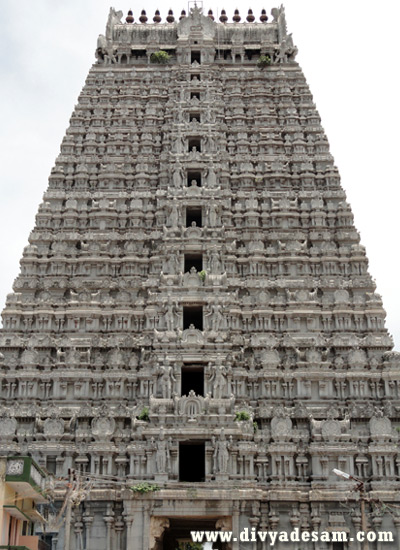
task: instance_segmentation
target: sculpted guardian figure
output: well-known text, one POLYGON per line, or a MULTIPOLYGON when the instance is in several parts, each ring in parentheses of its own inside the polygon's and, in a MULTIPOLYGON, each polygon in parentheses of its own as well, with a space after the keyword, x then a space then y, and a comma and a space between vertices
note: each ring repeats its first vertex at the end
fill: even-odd
POLYGON ((213 398, 220 399, 224 396, 226 388, 226 381, 227 371, 220 358, 218 358, 214 367, 212 368, 210 363, 209 365, 212 369, 212 374, 210 378, 210 382, 213 382, 213 398))
POLYGON ((214 201, 213 200, 207 210, 207 215, 208 223, 209 227, 215 227, 217 226, 218 218, 218 208, 214 201))
POLYGON ((219 440, 215 441, 215 447, 213 458, 214 456, 214 467, 216 467, 216 473, 228 473, 229 455, 229 445, 226 439, 225 433, 222 427, 219 440))
POLYGON ((210 317, 209 328, 213 331, 218 332, 222 325, 224 319, 222 306, 217 302, 216 302, 210 306, 210 311, 204 315, 206 317, 210 317))
POLYGON ((165 439, 165 435, 163 427, 161 428, 159 438, 156 444, 156 461, 157 471, 160 473, 167 473, 170 469, 170 441, 165 439))
POLYGON ((171 399, 172 395, 173 383, 176 382, 176 379, 173 372, 173 368, 166 361, 166 366, 160 366, 160 382, 163 399, 171 399))
POLYGON ((165 306, 164 314, 167 331, 174 331, 176 327, 176 320, 179 315, 179 309, 175 301, 173 303, 170 296, 165 306))

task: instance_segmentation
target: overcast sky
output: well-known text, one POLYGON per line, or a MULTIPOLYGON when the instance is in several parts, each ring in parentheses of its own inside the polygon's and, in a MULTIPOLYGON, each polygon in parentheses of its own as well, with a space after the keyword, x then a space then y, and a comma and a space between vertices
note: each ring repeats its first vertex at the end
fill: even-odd
MULTIPOLYGON (((350 203, 370 261, 370 272, 375 279, 387 313, 387 327, 400 348, 399 235, 399 165, 400 153, 399 39, 400 1, 390 0, 382 3, 360 0, 285 0, 288 27, 299 50, 298 60, 304 71, 312 92, 350 203)), ((0 309, 19 271, 19 260, 34 223, 34 219, 74 106, 94 58, 97 36, 104 33, 111 0, 2 0, 0 27, 1 101, 0 154, 0 309)), ((164 20, 170 7, 176 16, 188 6, 187 2, 178 3, 145 1, 141 4, 121 0, 115 7, 126 13, 132 7, 136 22, 144 6, 150 19, 158 7, 164 20)), ((215 14, 225 8, 230 21, 237 6, 243 21, 250 6, 257 18, 264 6, 268 13, 281 2, 239 2, 228 4, 218 0, 218 4, 204 3, 204 10, 213 9, 215 14)))

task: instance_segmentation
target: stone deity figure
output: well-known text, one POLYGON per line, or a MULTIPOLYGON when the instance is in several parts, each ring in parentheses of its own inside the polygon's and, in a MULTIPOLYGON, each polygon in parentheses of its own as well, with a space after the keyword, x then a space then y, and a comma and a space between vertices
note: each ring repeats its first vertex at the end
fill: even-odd
POLYGON ((169 297, 167 302, 165 306, 164 314, 167 331, 174 331, 176 327, 176 318, 177 318, 179 314, 179 310, 177 306, 176 302, 172 302, 171 297, 169 297))
POLYGON ((213 473, 228 473, 229 457, 229 445, 226 439, 225 433, 222 427, 219 440, 215 441, 214 452, 214 469, 217 470, 213 473))
MULTIPOLYGON (((213 382, 213 398, 220 399, 224 396, 226 387, 226 381, 227 371, 220 358, 218 358, 215 365, 212 369, 212 374, 210 378, 210 382, 213 382)), ((211 367, 211 364, 208 365, 211 367)))
POLYGON ((163 428, 161 428, 159 438, 156 444, 156 464, 158 473, 167 473, 170 469, 170 441, 165 439, 165 434, 163 428))
POLYGON ((217 226, 218 216, 218 208, 213 200, 207 210, 207 215, 208 223, 209 227, 215 227, 217 226))
POLYGON ((166 261, 166 272, 171 274, 175 274, 180 272, 181 270, 181 262, 178 253, 171 252, 168 257, 166 261))
POLYGON ((207 171, 206 176, 207 180, 207 186, 211 188, 217 187, 216 186, 217 182, 216 178, 216 174, 213 168, 212 167, 207 171))
POLYGON ((172 202, 172 206, 171 206, 169 215, 168 224, 171 227, 177 227, 180 215, 179 217, 179 211, 176 199, 172 202))
POLYGON ((177 163, 175 168, 173 172, 173 176, 172 178, 174 187, 178 188, 182 186, 183 176, 183 172, 180 163, 177 163))
POLYGON ((215 274, 221 273, 222 269, 222 263, 220 257, 220 255, 217 250, 214 250, 210 253, 209 258, 209 269, 210 273, 215 274))
POLYGON ((193 190, 197 190, 199 191, 200 189, 196 180, 194 179, 192 180, 191 180, 190 184, 190 188, 192 191, 193 193, 193 190))
POLYGON ((217 302, 210 305, 210 311, 204 315, 211 318, 209 324, 211 330, 217 332, 219 331, 222 325, 224 319, 222 306, 217 302))
POLYGON ((114 7, 113 9, 111 6, 109 13, 108 19, 106 27, 106 38, 110 40, 112 40, 113 36, 112 35, 114 26, 120 24, 121 24, 121 19, 123 15, 123 11, 116 11, 114 7))
POLYGON ((173 383, 176 382, 176 379, 173 372, 173 368, 167 363, 166 366, 162 366, 160 369, 160 382, 163 399, 171 399, 172 397, 173 383))
POLYGON ((215 141, 210 133, 208 134, 210 135, 206 136, 206 141, 207 151, 210 152, 214 152, 215 150, 215 141))

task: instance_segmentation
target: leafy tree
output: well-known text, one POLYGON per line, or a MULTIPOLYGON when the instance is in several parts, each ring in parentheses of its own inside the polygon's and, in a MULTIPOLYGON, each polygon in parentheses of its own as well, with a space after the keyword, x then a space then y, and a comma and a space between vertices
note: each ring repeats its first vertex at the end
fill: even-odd
POLYGON ((164 50, 160 50, 157 52, 155 52, 151 54, 150 59, 151 63, 163 64, 167 64, 169 61, 171 56, 165 51, 164 50))
POLYGON ((271 65, 272 61, 270 56, 268 55, 263 55, 261 56, 260 56, 257 62, 257 66, 261 69, 271 65))
POLYGON ((149 409, 148 407, 144 407, 137 418, 140 420, 144 421, 149 422, 149 409))
POLYGON ((236 412, 235 421, 246 421, 250 420, 251 416, 250 415, 247 411, 238 411, 240 412, 236 412))

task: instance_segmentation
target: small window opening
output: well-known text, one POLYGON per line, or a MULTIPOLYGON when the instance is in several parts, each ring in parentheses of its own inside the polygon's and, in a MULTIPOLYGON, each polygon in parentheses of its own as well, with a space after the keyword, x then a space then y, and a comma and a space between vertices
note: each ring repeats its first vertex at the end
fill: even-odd
POLYGON ((182 367, 181 378, 181 396, 188 395, 192 391, 197 395, 204 396, 204 369, 202 366, 195 365, 189 366, 182 367))
POLYGON ((232 60, 232 54, 231 50, 225 50, 223 53, 225 61, 226 60, 232 60))
POLYGON ((46 468, 49 473, 56 474, 56 457, 54 456, 47 456, 46 461, 46 468))
POLYGON ((145 50, 133 50, 132 53, 133 58, 139 59, 148 57, 147 56, 147 51, 145 50))
POLYGON ((261 50, 253 49, 246 49, 245 52, 245 58, 247 58, 249 60, 254 60, 259 58, 261 54, 261 50))
POLYGON ((190 272, 193 266, 195 268, 197 272, 201 272, 203 269, 203 259, 202 254, 185 254, 184 257, 184 271, 185 273, 190 272))
POLYGON ((189 329, 193 325, 195 329, 203 330, 203 306, 183 306, 183 330, 189 329))
POLYGON ((205 482, 205 446, 204 442, 186 442, 179 444, 179 481, 186 482, 205 482))
POLYGON ((167 49, 163 50, 169 55, 172 56, 176 55, 176 49, 174 48, 172 49, 167 49))
POLYGON ((193 81, 198 81, 196 80, 200 81, 201 79, 201 75, 196 73, 197 74, 191 74, 190 80, 193 81))
POLYGON ((192 51, 191 54, 191 63, 192 63, 196 62, 200 64, 201 62, 201 52, 199 51, 192 51))
POLYGON ((200 92, 190 92, 190 99, 192 99, 196 98, 196 99, 200 100, 200 92))
POLYGON ((189 114, 189 121, 191 122, 195 120, 198 122, 201 122, 201 113, 197 112, 192 112, 190 113, 189 114))
POLYGON ((189 138, 188 143, 188 151, 191 152, 201 152, 201 139, 196 137, 197 138, 189 138))
POLYGON ((187 180, 187 184, 189 187, 193 185, 198 185, 196 186, 201 187, 201 173, 196 171, 189 171, 188 174, 187 180), (192 182, 196 182, 195 184, 192 182))
POLYGON ((191 227, 194 222, 197 227, 202 227, 202 212, 201 208, 197 207, 188 207, 186 210, 186 227, 191 227))

